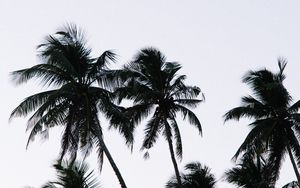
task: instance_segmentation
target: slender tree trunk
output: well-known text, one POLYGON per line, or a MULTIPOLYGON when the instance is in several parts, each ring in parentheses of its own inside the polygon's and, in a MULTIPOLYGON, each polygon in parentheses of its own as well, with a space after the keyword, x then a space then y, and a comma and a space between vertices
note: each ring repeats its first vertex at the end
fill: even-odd
POLYGON ((103 138, 100 136, 99 135, 99 140, 101 147, 103 150, 106 156, 118 179, 121 186, 121 188, 127 188, 127 187, 120 172, 113 159, 109 151, 104 142, 103 138))
POLYGON ((298 184, 300 184, 300 175, 295 161, 293 156, 289 143, 287 146, 288 153, 293 166, 293 168, 297 178, 298 184))
MULTIPOLYGON (((87 94, 84 94, 86 100, 87 118, 87 122, 88 124, 92 121, 91 114, 95 112, 94 117, 96 117, 93 122, 96 123, 95 130, 94 130, 98 138, 99 143, 104 152, 114 171, 118 179, 121 186, 121 188, 127 188, 127 187, 123 178, 110 153, 104 142, 102 135, 100 123, 97 117, 97 112, 96 110, 92 112, 91 107, 90 101, 87 94)), ((98 109, 96 108, 95 108, 93 109, 98 109)), ((87 126, 90 127, 90 125, 87 126)))
POLYGON ((177 181, 179 188, 183 188, 180 175, 178 168, 178 166, 176 160, 174 151, 172 143, 172 140, 170 136, 168 136, 172 134, 169 134, 170 132, 168 125, 166 125, 167 139, 169 147, 171 157, 174 168, 177 181))
POLYGON ((105 144, 103 139, 100 125, 98 119, 96 121, 97 125, 96 130, 95 130, 98 137, 98 139, 101 149, 103 149, 105 155, 110 163, 110 164, 114 171, 118 179, 121 186, 121 188, 127 188, 127 187, 123 178, 120 172, 111 155, 108 149, 105 144))

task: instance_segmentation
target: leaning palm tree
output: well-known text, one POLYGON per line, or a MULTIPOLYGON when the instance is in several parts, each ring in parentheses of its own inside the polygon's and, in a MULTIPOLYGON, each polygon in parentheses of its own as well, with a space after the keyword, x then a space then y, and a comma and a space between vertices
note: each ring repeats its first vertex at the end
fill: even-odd
POLYGON ((61 143, 61 152, 59 158, 60 162, 67 154, 74 162, 79 148, 83 152, 84 156, 88 155, 94 146, 97 148, 99 162, 101 170, 104 153, 116 174, 122 188, 126 187, 125 183, 103 139, 103 134, 98 116, 98 112, 102 112, 110 121, 111 126, 116 127, 123 134, 126 139, 126 143, 130 145, 133 139, 129 124, 125 117, 121 113, 122 109, 112 103, 111 94, 111 90, 114 83, 109 75, 114 71, 108 69, 108 63, 115 61, 115 54, 110 51, 105 51, 99 58, 91 58, 91 49, 88 48, 82 31, 74 25, 69 25, 56 33, 47 37, 45 43, 38 46, 39 52, 42 62, 30 68, 16 71, 12 73, 15 83, 22 84, 34 78, 38 79, 42 84, 53 89, 41 92, 28 97, 15 108, 11 114, 11 118, 22 116, 26 116, 33 112, 27 123, 27 130, 30 130, 27 146, 34 139, 36 135, 47 135, 50 128, 57 126, 62 126, 64 127, 61 143))
POLYGON ((293 104, 292 103, 292 98, 284 86, 283 83, 285 76, 283 72, 286 66, 286 60, 278 59, 279 72, 274 73, 266 69, 255 71, 250 71, 244 76, 243 81, 244 83, 248 84, 253 91, 253 96, 249 95, 242 98, 242 105, 227 112, 224 116, 226 121, 232 119, 238 120, 243 117, 247 117, 255 120, 248 125, 252 128, 250 132, 236 153, 235 158, 252 147, 256 142, 260 142, 266 145, 266 150, 268 150, 269 163, 274 171, 273 177, 274 181, 278 179, 280 167, 286 153, 288 153, 299 183, 300 181, 300 176, 297 168, 300 164, 300 148, 297 136, 300 132, 299 122, 300 124, 300 115, 298 111, 300 107, 300 100, 293 104))
POLYGON ((55 181, 50 181, 43 185, 42 188, 100 188, 100 184, 96 178, 94 177, 93 172, 88 170, 88 166, 87 164, 82 162, 80 163, 76 161, 72 163, 64 162, 53 165, 56 171, 57 175, 57 180, 55 181))
MULTIPOLYGON (((209 168, 206 166, 201 165, 199 162, 194 162, 187 164, 184 169, 188 172, 182 173, 181 177, 182 187, 185 188, 215 188, 216 181, 215 176, 211 173, 209 168)), ((177 180, 176 176, 172 177, 168 182, 167 181, 166 188, 178 188, 180 187, 177 180)))
MULTIPOLYGON (((167 62, 165 57, 159 50, 152 48, 147 48, 141 50, 136 56, 133 61, 126 65, 120 77, 123 82, 124 87, 121 87, 115 91, 115 95, 119 97, 119 102, 125 98, 133 101, 133 106, 126 109, 126 116, 131 117, 134 124, 138 124, 144 118, 153 113, 144 130, 145 136, 141 150, 150 149, 156 141, 159 134, 162 133, 166 140, 167 140, 175 172, 179 185, 181 185, 181 181, 175 155, 181 159, 182 157, 182 145, 179 127, 176 120, 176 115, 178 112, 182 114, 184 119, 188 119, 190 124, 194 124, 201 134, 202 131, 200 122, 197 117, 188 107, 195 108, 202 100, 195 99, 201 92, 198 86, 188 86, 184 84, 186 76, 177 74, 181 68, 180 64, 173 62, 167 62), (173 142, 174 138, 176 142, 176 155, 173 146, 173 142)), ((147 150, 145 154, 146 159, 149 155, 147 150)))

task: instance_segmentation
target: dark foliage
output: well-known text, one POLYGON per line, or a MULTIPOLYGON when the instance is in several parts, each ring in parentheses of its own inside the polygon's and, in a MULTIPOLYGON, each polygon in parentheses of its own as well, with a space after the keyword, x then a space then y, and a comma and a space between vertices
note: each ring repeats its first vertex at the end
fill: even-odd
MULTIPOLYGON (((279 72, 274 73, 266 69, 255 71, 250 71, 243 77, 243 82, 250 86, 253 92, 253 95, 246 96, 242 98, 242 105, 227 112, 224 116, 226 121, 231 119, 238 120, 243 117, 254 119, 254 121, 248 125, 252 129, 234 156, 235 159, 242 153, 246 152, 252 148, 257 143, 261 143, 265 145, 265 148, 268 152, 268 162, 273 170, 272 181, 278 180, 279 172, 282 162, 287 151, 290 149, 291 153, 290 157, 292 161, 294 156, 299 167, 300 163, 300 149, 298 139, 300 131, 299 125, 300 115, 298 111, 300 107, 300 100, 292 104, 292 98, 284 86, 283 83, 285 76, 283 72, 286 66, 286 60, 279 59, 278 65, 279 67, 279 72)), ((293 168, 297 171, 296 167, 293 168)))
MULTIPOLYGON (((187 164, 185 167, 185 172, 181 174, 181 178, 182 186, 184 188, 215 188, 216 186, 216 181, 215 176, 211 173, 209 168, 206 166, 201 165, 199 162, 194 162, 187 164)), ((167 182, 166 187, 167 188, 179 188, 179 187, 176 176, 175 175, 172 179, 167 182)))

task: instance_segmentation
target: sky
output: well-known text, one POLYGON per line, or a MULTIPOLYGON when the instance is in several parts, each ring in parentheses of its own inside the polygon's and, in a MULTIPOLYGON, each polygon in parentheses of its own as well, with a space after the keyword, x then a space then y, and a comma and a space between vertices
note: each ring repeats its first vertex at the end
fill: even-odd
MULTIPOLYGON (((19 188, 26 186, 39 187, 48 180, 54 180, 55 174, 52 165, 59 153, 60 145, 61 127, 51 130, 48 141, 37 139, 25 150, 28 135, 25 131, 26 118, 19 118, 9 122, 8 119, 11 112, 25 97, 45 89, 35 82, 16 87, 11 81, 9 73, 15 70, 30 67, 38 63, 36 46, 43 42, 43 38, 67 23, 75 23, 85 30, 88 42, 93 51, 93 55, 98 56, 105 50, 114 50, 118 55, 117 67, 127 63, 142 48, 152 46, 161 50, 166 56, 168 61, 176 61, 182 64, 181 74, 187 75, 187 84, 199 86, 207 99, 194 110, 203 125, 203 137, 198 134, 197 130, 186 122, 179 120, 183 143, 183 160, 178 162, 181 171, 186 163, 193 161, 198 161, 210 167, 218 180, 217 187, 230 188, 234 186, 222 181, 223 172, 234 165, 231 158, 249 131, 247 126, 248 120, 224 122, 222 117, 226 111, 239 105, 241 96, 250 94, 250 90, 240 80, 245 72, 265 67, 271 70, 277 71, 277 57, 285 57, 288 61, 285 85, 295 100, 300 98, 299 75, 300 63, 300 1, 294 0, 185 0, 154 0, 150 1, 140 0, 100 0, 96 1, 62 0, 41 1, 37 0, 0 0, 0 38, 1 44, 0 61, 0 84, 1 88, 0 109, 0 140, 1 156, 0 187, 19 188)), ((162 188, 174 172, 167 144, 162 136, 150 152, 150 159, 144 160, 140 149, 143 136, 143 123, 139 126, 135 134, 136 140, 132 153, 125 145, 123 140, 115 130, 107 130, 107 122, 101 117, 101 122, 105 131, 104 139, 129 188, 162 188)), ((119 187, 118 182, 107 160, 105 160, 100 179, 103 188, 119 187)), ((288 155, 282 166, 280 178, 276 187, 280 187, 296 178, 289 160, 288 155)), ((98 172, 97 160, 93 152, 87 160, 91 168, 98 172)))

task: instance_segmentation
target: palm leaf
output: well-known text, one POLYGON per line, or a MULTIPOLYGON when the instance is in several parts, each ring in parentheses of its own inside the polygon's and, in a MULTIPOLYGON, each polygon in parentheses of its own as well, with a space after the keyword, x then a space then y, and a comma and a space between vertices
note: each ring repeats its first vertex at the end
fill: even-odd
POLYGON ((300 100, 297 101, 297 102, 290 106, 288 110, 289 110, 290 113, 295 113, 299 111, 300 107, 300 100))
POLYGON ((36 109, 40 106, 46 101, 48 100, 49 96, 56 92, 56 90, 49 90, 51 91, 47 91, 36 94, 33 95, 28 97, 15 108, 12 112, 9 119, 11 120, 12 118, 21 116, 25 116, 36 109))
POLYGON ((233 158, 233 160, 236 160, 241 153, 247 151, 252 150, 254 146, 255 148, 257 145, 257 143, 266 142, 268 143, 268 141, 272 133, 273 126, 275 126, 273 121, 274 120, 266 118, 268 119, 264 119, 258 120, 250 124, 250 126, 254 126, 253 127, 235 154, 233 158), (272 126, 267 126, 270 125, 272 126))
POLYGON ((182 149, 182 143, 180 131, 177 123, 175 119, 173 119, 175 118, 171 119, 171 127, 173 128, 174 132, 174 136, 176 143, 176 156, 180 158, 178 159, 182 159, 183 152, 182 149))
POLYGON ((176 105, 176 110, 177 110, 182 113, 183 117, 183 119, 187 118, 188 119, 190 124, 195 125, 199 132, 199 134, 203 135, 202 134, 202 129, 201 124, 199 120, 196 115, 192 111, 185 107, 181 105, 176 104, 178 105, 176 105))
POLYGON ((265 113, 264 109, 258 109, 254 108, 251 106, 240 106, 242 107, 238 107, 234 108, 226 113, 223 117, 224 117, 224 121, 227 121, 232 119, 237 121, 244 117, 253 118, 259 118, 264 117, 266 113, 265 113))
POLYGON ((196 108, 197 107, 199 103, 203 102, 203 100, 195 99, 176 99, 173 101, 178 103, 178 104, 192 108, 196 108))
POLYGON ((29 80, 33 78, 39 78, 44 84, 49 86, 52 85, 56 86, 60 86, 65 83, 69 82, 74 81, 72 77, 66 72, 62 70, 54 65, 46 64, 39 64, 27 69, 20 70, 12 72, 11 74, 13 78, 14 83, 18 84, 17 85, 25 83, 29 80))
POLYGON ((160 113, 158 108, 157 108, 153 116, 148 122, 146 125, 145 130, 144 128, 145 135, 142 146, 141 150, 146 149, 150 149, 156 141, 158 136, 159 131, 160 132, 163 125, 162 120, 160 116, 160 113))

